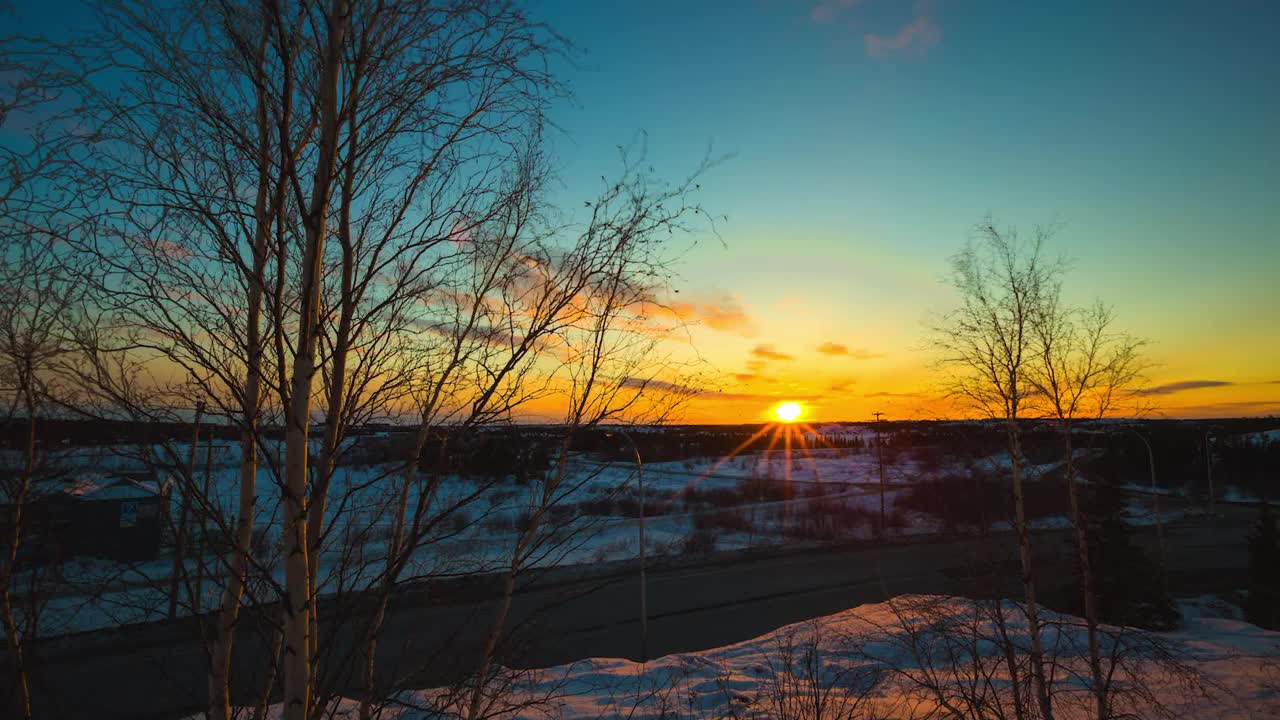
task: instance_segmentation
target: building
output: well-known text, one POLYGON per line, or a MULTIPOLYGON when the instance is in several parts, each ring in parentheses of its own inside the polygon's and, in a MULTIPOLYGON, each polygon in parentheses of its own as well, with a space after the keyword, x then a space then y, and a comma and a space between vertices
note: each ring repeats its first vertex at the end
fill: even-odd
MULTIPOLYGON (((88 555, 106 557, 122 561, 139 561, 156 559, 161 543, 167 497, 152 483, 119 476, 91 476, 71 482, 47 482, 38 484, 29 497, 23 513, 23 544, 20 554, 31 563, 56 563, 67 557, 88 555)), ((0 531, 7 536, 16 513, 9 498, 0 495, 0 531)))

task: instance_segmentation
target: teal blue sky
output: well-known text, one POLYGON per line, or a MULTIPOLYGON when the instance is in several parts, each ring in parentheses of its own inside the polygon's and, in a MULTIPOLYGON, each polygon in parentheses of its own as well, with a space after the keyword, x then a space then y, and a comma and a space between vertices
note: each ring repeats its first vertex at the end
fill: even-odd
MULTIPOLYGON (((1078 301, 1100 297, 1115 306, 1125 327, 1151 339, 1152 383, 1171 388, 1153 397, 1173 415, 1280 413, 1280 94, 1280 3, 1267 0, 1013 2, 1006 0, 654 0, 643 2, 528 0, 529 9, 575 45, 556 70, 574 95, 554 107, 551 140, 560 176, 555 198, 578 209, 619 166, 617 148, 644 134, 650 163, 662 175, 678 179, 706 154, 730 156, 702 178, 701 202, 719 216, 719 239, 703 232, 680 266, 675 307, 695 325, 686 353, 697 353, 727 392, 694 408, 696 418, 713 420, 757 414, 775 398, 804 397, 817 417, 859 417, 882 407, 899 416, 943 413, 931 399, 925 326, 955 301, 941 280, 972 225, 989 213, 1002 225, 1056 224, 1054 250, 1074 259, 1067 292, 1078 301)), ((92 14, 67 0, 17 4, 9 18, 18 29, 57 36, 86 28, 92 14)))
MULTIPOLYGON (((683 291, 705 298, 736 298, 755 332, 706 332, 698 349, 726 371, 748 376, 749 350, 762 342, 795 349, 797 371, 805 348, 830 340, 888 357, 836 370, 876 387, 927 386, 919 352, 927 316, 946 308, 950 297, 939 281, 971 226, 989 212, 1004 225, 1058 224, 1054 249, 1075 260, 1068 291, 1081 300, 1099 296, 1115 305, 1129 328, 1151 338, 1158 379, 1230 381, 1238 395, 1275 400, 1280 364, 1274 309, 1279 306, 1280 242, 1280 4, 1265 2, 955 2, 746 0, 742 2, 595 3, 548 1, 532 5, 582 50, 564 74, 576 96, 555 114, 563 133, 556 141, 568 196, 613 167, 614 147, 642 129, 658 170, 678 177, 708 148, 733 157, 706 176, 704 202, 730 219, 719 227, 727 247, 703 241, 683 265, 683 291)), ((1204 389, 1169 398, 1169 407, 1203 413, 1237 395, 1204 389)), ((826 399, 854 411, 866 403, 826 399)))

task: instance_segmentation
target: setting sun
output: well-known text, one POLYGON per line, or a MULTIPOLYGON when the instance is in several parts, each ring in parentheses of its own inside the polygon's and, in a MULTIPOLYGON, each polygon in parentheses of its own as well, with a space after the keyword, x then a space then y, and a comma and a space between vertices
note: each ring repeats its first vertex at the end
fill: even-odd
POLYGON ((774 416, 780 421, 788 423, 794 422, 799 418, 802 413, 802 406, 798 403, 789 401, 776 405, 772 411, 774 416))

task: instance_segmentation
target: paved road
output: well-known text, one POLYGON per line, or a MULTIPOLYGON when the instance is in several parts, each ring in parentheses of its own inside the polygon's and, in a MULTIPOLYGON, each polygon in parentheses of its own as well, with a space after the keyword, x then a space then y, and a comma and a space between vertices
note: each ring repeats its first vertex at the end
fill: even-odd
MULTIPOLYGON (((1010 535, 990 539, 954 538, 896 544, 718 556, 703 561, 652 569, 649 576, 649 656, 710 648, 748 639, 780 626, 903 593, 965 594, 976 590, 970 569, 984 557, 1009 565, 1007 594, 1016 596, 1019 587, 1010 535)), ((39 718, 169 718, 195 711, 204 703, 204 657, 197 619, 91 633, 48 642, 39 649, 33 690, 39 718)), ((562 569, 534 579, 516 596, 505 662, 516 667, 546 666, 594 656, 639 657, 638 584, 634 574, 617 565, 611 570, 562 569)), ((486 588, 475 587, 409 591, 396 598, 379 651, 380 682, 427 686, 449 681, 471 665, 495 606, 486 588)), ((1175 524, 1164 529, 1173 591, 1184 594, 1239 587, 1247 561, 1245 536, 1254 512, 1246 508, 1226 508, 1220 518, 1175 524)), ((237 676, 249 683, 235 689, 238 701, 252 703, 268 641, 264 624, 250 617, 237 638, 237 676)), ((1069 534, 1056 530, 1035 535, 1042 579, 1070 579, 1069 534)), ((350 630, 326 624, 327 646, 337 653, 351 652, 350 630)), ((349 672, 358 665, 350 655, 334 657, 330 665, 349 672)), ((1062 601, 1049 582, 1042 582, 1048 606, 1062 601)), ((1155 531, 1141 530, 1139 540, 1155 553, 1155 531)))

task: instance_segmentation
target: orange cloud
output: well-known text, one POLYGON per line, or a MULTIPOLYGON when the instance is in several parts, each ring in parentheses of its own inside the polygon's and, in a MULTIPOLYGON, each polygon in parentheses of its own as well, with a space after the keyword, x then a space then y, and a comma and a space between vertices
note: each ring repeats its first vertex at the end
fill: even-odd
POLYGON ((885 391, 881 392, 866 393, 863 397, 870 398, 918 398, 925 397, 924 393, 910 392, 890 392, 885 391))
POLYGON ((721 332, 731 332, 743 335, 755 334, 756 329, 753 321, 735 297, 725 295, 721 298, 676 302, 668 305, 671 312, 683 321, 700 324, 721 332))
POLYGON ((789 361, 794 360, 793 356, 777 350, 771 344, 760 344, 753 348, 751 352, 753 356, 767 360, 789 361))
POLYGON ((863 349, 852 349, 843 344, 828 341, 818 346, 817 351, 822 354, 830 356, 848 356, 857 359, 872 359, 884 357, 883 353, 876 353, 863 349))

